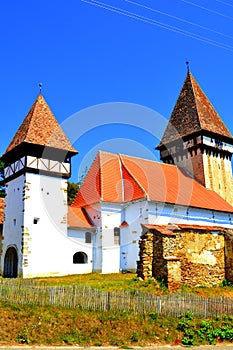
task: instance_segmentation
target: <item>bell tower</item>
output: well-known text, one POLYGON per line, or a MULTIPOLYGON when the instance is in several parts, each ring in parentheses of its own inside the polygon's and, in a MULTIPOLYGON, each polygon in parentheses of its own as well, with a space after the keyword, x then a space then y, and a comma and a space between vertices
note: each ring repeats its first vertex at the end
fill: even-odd
POLYGON ((67 235, 67 180, 71 174, 71 157, 77 153, 68 140, 42 95, 40 93, 12 140, 2 157, 5 165, 4 174, 6 186, 5 211, 5 218, 3 230, 3 242, 1 260, 1 274, 6 277, 23 277, 44 276, 48 273, 51 275, 59 273, 59 262, 61 258, 61 252, 53 253, 56 249, 56 241, 67 235))
POLYGON ((233 204, 232 191, 232 174, 231 159, 233 151, 233 139, 229 131, 212 105, 188 69, 188 72, 184 83, 160 143, 156 148, 160 151, 160 157, 163 162, 173 164, 183 168, 200 183, 205 187, 213 190, 231 204, 233 204))

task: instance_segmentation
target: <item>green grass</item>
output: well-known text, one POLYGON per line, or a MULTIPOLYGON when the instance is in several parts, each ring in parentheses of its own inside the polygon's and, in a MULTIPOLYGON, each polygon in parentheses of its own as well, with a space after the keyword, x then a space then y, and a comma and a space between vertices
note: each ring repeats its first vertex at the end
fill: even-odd
MULTIPOLYGON (((89 274, 77 275, 72 275, 61 277, 56 277, 40 278, 34 279, 53 286, 58 285, 62 285, 77 284, 84 285, 103 290, 107 292, 115 291, 120 290, 138 290, 160 295, 170 293, 164 285, 164 283, 160 283, 154 279, 150 279, 147 281, 142 281, 138 279, 136 274, 132 273, 128 273, 124 274, 120 273, 112 274, 106 274, 93 273, 89 274)), ((211 287, 202 286, 198 287, 182 286, 180 290, 181 291, 189 293, 194 293, 206 297, 212 297, 222 295, 233 297, 233 286, 224 284, 225 285, 209 288, 211 287)))
POLYGON ((161 288, 160 283, 159 283, 153 279, 146 281, 141 281, 137 278, 136 274, 131 273, 121 274, 123 273, 107 274, 91 273, 93 274, 72 275, 60 277, 37 278, 34 280, 48 284, 53 286, 58 285, 63 285, 78 284, 88 286, 102 290, 108 292, 120 290, 139 290, 159 294, 166 292, 166 288, 161 288))

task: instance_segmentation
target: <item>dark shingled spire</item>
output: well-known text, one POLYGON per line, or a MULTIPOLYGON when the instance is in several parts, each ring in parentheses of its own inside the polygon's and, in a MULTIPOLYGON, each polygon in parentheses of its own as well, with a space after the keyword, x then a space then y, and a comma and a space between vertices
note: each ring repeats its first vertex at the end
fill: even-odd
POLYGON ((232 137, 229 131, 223 122, 211 103, 194 78, 189 69, 182 89, 170 118, 169 122, 166 128, 160 144, 157 148, 159 148, 163 145, 199 131, 205 131, 217 134, 218 135, 230 138, 232 137))

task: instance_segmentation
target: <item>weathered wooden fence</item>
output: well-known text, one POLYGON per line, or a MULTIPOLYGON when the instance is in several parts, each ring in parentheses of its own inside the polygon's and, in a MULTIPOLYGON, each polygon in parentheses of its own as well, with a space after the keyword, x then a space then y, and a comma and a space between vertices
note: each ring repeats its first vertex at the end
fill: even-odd
POLYGON ((77 285, 65 286, 50 286, 39 283, 29 281, 13 279, 14 280, 4 280, 0 281, 0 300, 12 303, 44 305, 51 305, 60 306, 68 308, 80 308, 92 310, 132 311, 135 313, 142 313, 155 312, 162 315, 179 316, 189 311, 196 316, 214 318, 212 317, 227 315, 233 315, 233 299, 228 297, 221 296, 212 298, 205 298, 189 293, 176 293, 163 296, 157 296, 152 294, 139 291, 128 291, 106 292, 86 286, 77 285))

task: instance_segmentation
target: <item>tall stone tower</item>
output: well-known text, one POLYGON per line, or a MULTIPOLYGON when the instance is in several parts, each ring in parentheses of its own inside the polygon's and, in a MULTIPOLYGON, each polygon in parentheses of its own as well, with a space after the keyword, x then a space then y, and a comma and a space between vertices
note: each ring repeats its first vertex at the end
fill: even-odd
POLYGON ((186 171, 205 187, 213 190, 231 204, 233 204, 232 191, 232 175, 231 158, 233 151, 233 138, 216 111, 194 78, 189 70, 188 71, 186 78, 160 143, 156 148, 160 151, 160 157, 163 162, 177 165, 186 169, 186 171))
POLYGON ((1 259, 1 274, 6 277, 31 277, 35 275, 57 274, 62 255, 62 244, 58 244, 59 240, 67 235, 67 180, 70 176, 71 168, 71 157, 77 153, 68 140, 41 94, 37 98, 2 157, 5 164, 4 174, 6 185, 5 212, 5 219, 3 231, 3 241, 1 259))

